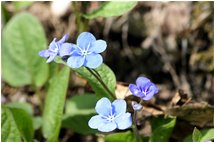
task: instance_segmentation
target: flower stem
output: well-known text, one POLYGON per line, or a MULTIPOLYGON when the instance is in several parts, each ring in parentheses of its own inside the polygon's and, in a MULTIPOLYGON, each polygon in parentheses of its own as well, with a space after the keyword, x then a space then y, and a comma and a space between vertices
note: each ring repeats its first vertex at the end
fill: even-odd
POLYGON ((139 142, 143 142, 139 134, 139 132, 137 128, 136 117, 136 111, 134 111, 133 118, 133 124, 134 122, 133 130, 135 133, 136 137, 136 141, 139 142))
POLYGON ((86 13, 88 5, 88 3, 87 2, 83 2, 73 1, 72 4, 74 11, 76 19, 75 22, 76 20, 76 22, 78 33, 79 34, 84 31, 87 31, 88 27, 89 20, 85 18, 82 16, 84 12, 85 13, 86 13))
POLYGON ((112 93, 103 81, 100 76, 98 72, 94 73, 94 71, 87 67, 85 68, 97 79, 104 88, 109 94, 112 98, 116 99, 115 95, 112 93))

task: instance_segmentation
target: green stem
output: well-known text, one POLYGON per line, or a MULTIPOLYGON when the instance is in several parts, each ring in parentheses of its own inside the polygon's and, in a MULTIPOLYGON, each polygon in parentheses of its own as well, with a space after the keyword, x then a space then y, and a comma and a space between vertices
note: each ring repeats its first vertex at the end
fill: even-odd
POLYGON ((85 12, 87 10, 87 6, 88 6, 86 2, 83 2, 73 1, 72 4, 74 10, 76 21, 76 22, 78 33, 79 34, 84 31, 87 31, 88 27, 89 20, 85 18, 82 16, 84 14, 81 12, 85 12))
POLYGON ((133 130, 135 133, 137 142, 142 142, 142 140, 139 134, 139 132, 137 128, 136 117, 136 111, 134 111, 133 118, 133 124, 134 122, 133 130))
POLYGON ((99 81, 104 88, 110 95, 112 98, 116 99, 115 95, 113 94, 102 80, 97 74, 93 72, 90 68, 86 67, 87 70, 99 81))

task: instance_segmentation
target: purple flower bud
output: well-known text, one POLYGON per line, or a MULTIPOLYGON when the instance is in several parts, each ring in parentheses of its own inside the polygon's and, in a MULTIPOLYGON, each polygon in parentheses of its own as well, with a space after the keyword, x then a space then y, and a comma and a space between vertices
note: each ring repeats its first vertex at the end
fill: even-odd
POLYGON ((142 105, 137 103, 138 102, 132 101, 132 106, 135 111, 140 111, 141 110, 143 106, 142 105))

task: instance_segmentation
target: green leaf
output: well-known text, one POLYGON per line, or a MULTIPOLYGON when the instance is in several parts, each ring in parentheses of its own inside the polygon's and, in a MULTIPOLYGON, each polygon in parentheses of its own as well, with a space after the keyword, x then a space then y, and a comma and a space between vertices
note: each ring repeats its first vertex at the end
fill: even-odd
POLYGON ((110 134, 105 137, 106 142, 136 142, 136 139, 134 133, 130 131, 126 131, 128 132, 122 132, 110 134))
MULTIPOLYGON (((204 129, 200 131, 201 135, 201 137, 200 142, 205 142, 207 140, 214 140, 214 128, 210 128, 212 129, 204 129)), ((194 133, 193 131, 193 135, 190 135, 183 140, 183 142, 193 142, 193 139, 192 138, 194 134, 194 133)), ((195 129, 194 130, 195 132, 195 129)))
MULTIPOLYGON (((72 69, 78 73, 89 82, 90 85, 93 89, 98 98, 106 97, 110 99, 113 99, 109 94, 99 82, 85 67, 82 67, 78 69, 72 69)), ((116 82, 116 78, 113 72, 107 65, 103 64, 97 68, 95 69, 99 74, 101 78, 106 85, 113 94, 115 93, 116 82)))
POLYGON ((32 105, 26 102, 11 102, 4 105, 8 106, 6 107, 15 108, 19 108, 25 110, 29 115, 33 116, 33 110, 32 105))
POLYGON ((30 14, 26 13, 20 13, 13 17, 7 24, 4 28, 2 34, 2 76, 4 80, 12 86, 16 87, 20 87, 26 85, 34 85, 38 87, 42 86, 48 79, 49 70, 48 66, 44 61, 38 54, 39 51, 45 49, 47 45, 44 31, 41 24, 35 17, 30 14))
POLYGON ((199 130, 195 127, 193 133, 192 138, 193 142, 200 142, 202 136, 199 130))
POLYGON ((33 141, 33 125, 32 118, 28 113, 21 109, 13 108, 10 109, 13 114, 13 116, 19 129, 19 130, 27 142, 29 142, 33 141))
POLYGON ((21 135, 19 131, 15 121, 12 113, 8 108, 1 106, 1 140, 5 142, 10 142, 12 141, 16 142, 20 142, 21 140, 21 135))
POLYGON ((1 113, 2 120, 1 124, 2 128, 2 141, 7 142, 11 142, 11 141, 15 142, 19 142, 23 140, 26 142, 32 142, 33 140, 33 128, 32 119, 30 115, 28 113, 21 109, 13 108, 9 108, 5 106, 2 106, 2 115, 1 113))
POLYGON ((98 17, 104 17, 119 16, 124 14, 134 8, 137 4, 137 2, 135 1, 131 1, 127 2, 129 1, 124 2, 114 1, 108 1, 110 2, 105 2, 96 10, 88 14, 84 15, 83 16, 88 19, 92 19, 98 17))
POLYGON ((168 142, 169 140, 169 138, 174 127, 176 123, 176 118, 169 118, 165 119, 160 117, 158 118, 154 118, 152 121, 152 131, 153 131, 149 142, 168 142))
MULTIPOLYGON (((77 72, 77 73, 88 81, 90 85, 93 89, 98 98, 106 97, 112 100, 114 99, 111 96, 104 88, 94 76, 84 67, 81 67, 77 69, 71 68, 73 71, 77 72)), ((115 94, 116 83, 116 79, 115 75, 111 69, 106 65, 104 63, 99 66, 99 67, 95 69, 98 73, 103 81, 112 93, 115 94)), ((67 65, 60 57, 56 57, 54 61, 61 64, 67 65)))
POLYGON ((96 103, 98 99, 97 99, 95 95, 91 94, 83 94, 85 95, 80 95, 74 96, 68 100, 67 99, 65 110, 65 114, 63 118, 62 125, 62 127, 66 128, 70 128, 72 131, 83 134, 90 134, 98 132, 97 130, 92 129, 88 126, 88 122, 91 117, 95 115, 96 115, 95 108, 96 103))
POLYGON ((47 96, 46 97, 45 106, 43 114, 43 124, 42 128, 43 132, 45 138, 47 138, 49 142, 51 142, 58 141, 58 137, 61 124, 61 122, 63 111, 68 84, 69 79, 69 75, 70 71, 68 67, 64 67, 59 73, 50 80, 50 84, 48 90, 47 96))
POLYGON ((34 130, 38 130, 42 125, 42 118, 39 116, 35 117, 33 117, 33 126, 34 130))
POLYGON ((29 114, 31 116, 34 118, 32 118, 33 120, 33 126, 34 130, 36 130, 40 128, 42 124, 42 118, 38 116, 38 117, 33 117, 33 116, 33 109, 31 104, 24 102, 11 102, 4 105, 10 108, 18 108, 23 110, 29 114))
POLYGON ((203 142, 207 140, 214 140, 214 128, 206 130, 202 130, 201 133, 202 135, 201 142, 203 142))

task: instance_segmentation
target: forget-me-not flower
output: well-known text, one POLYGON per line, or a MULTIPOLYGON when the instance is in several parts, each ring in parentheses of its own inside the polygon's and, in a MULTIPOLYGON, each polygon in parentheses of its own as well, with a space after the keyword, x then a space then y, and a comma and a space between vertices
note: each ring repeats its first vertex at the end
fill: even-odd
POLYGON ((45 62, 49 63, 54 60, 54 58, 58 55, 62 57, 68 55, 70 55, 72 51, 72 44, 70 43, 63 43, 68 39, 69 35, 65 35, 58 41, 57 42, 55 37, 52 42, 49 44, 49 48, 47 50, 43 50, 39 52, 39 54, 40 56, 45 58, 49 57, 47 61, 45 62))
POLYGON ((67 61, 67 65, 72 68, 78 68, 82 66, 85 66, 92 69, 96 68, 100 65, 102 64, 103 60, 102 56, 99 53, 103 52, 106 49, 107 45, 105 41, 103 40, 96 40, 96 39, 91 33, 87 32, 84 32, 80 34, 77 39, 77 45, 74 45, 74 50, 72 54, 68 59, 67 61))
POLYGON ((155 84, 151 82, 148 78, 144 77, 138 77, 136 81, 136 86, 135 84, 131 84, 129 85, 129 89, 133 95, 139 97, 144 100, 150 100, 157 92, 158 94, 158 89, 155 84))
POLYGON ((127 104, 126 104, 125 100, 115 100, 112 104, 108 99, 104 97, 105 98, 101 98, 97 103, 95 108, 98 115, 93 116, 89 121, 88 124, 91 128, 96 129, 97 129, 102 132, 109 132, 114 130, 117 128, 121 130, 127 129, 128 128, 132 125, 132 121, 131 114, 127 112, 126 111, 127 104))

